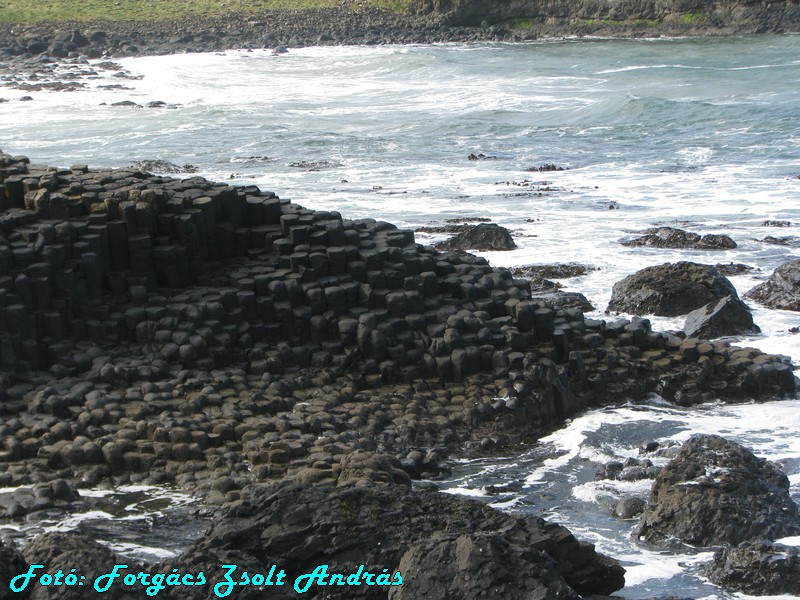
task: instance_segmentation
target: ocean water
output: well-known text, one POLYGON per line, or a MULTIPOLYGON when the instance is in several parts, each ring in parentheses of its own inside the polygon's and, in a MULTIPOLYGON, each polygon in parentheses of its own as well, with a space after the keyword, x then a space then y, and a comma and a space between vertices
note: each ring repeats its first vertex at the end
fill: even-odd
MULTIPOLYGON (((583 292, 597 309, 588 316, 603 318, 613 283, 645 266, 680 260, 746 264, 753 269, 731 279, 741 295, 768 276, 774 268, 800 253, 800 35, 702 39, 566 40, 511 44, 303 48, 276 57, 266 50, 123 59, 116 68, 98 70, 81 91, 33 93, 0 86, 0 144, 5 152, 28 155, 34 163, 122 167, 147 158, 194 165, 201 175, 238 184, 256 184, 311 209, 337 210, 349 218, 374 217, 411 228, 443 224, 446 219, 483 216, 511 229, 519 248, 513 251, 483 253, 499 267, 574 261, 596 268, 583 277, 561 281, 565 289, 583 292), (731 251, 702 251, 626 248, 618 241, 656 224, 730 235, 739 246, 731 251), (127 99, 141 105, 160 100, 169 108, 112 106, 127 99), (527 169, 553 163, 565 170, 544 173, 527 169), (782 245, 761 241, 768 236, 785 238, 782 245), (790 222, 777 228, 766 221, 790 222)), ((624 562, 629 571, 626 599, 668 594, 715 598, 729 597, 703 579, 700 565, 709 553, 666 553, 630 540, 634 523, 609 517, 614 499, 625 493, 647 494, 647 485, 594 483, 594 472, 605 460, 634 455, 646 441, 679 441, 696 432, 720 433, 746 443, 759 454, 781 462, 791 479, 793 496, 800 501, 800 402, 793 398, 782 402, 728 406, 713 404, 689 410, 655 404, 601 410, 582 415, 524 454, 458 464, 447 486, 454 492, 482 497, 503 509, 550 515, 624 562), (500 498, 485 496, 485 486, 511 480, 521 482, 522 491, 500 498)), ((799 314, 767 309, 750 302, 762 334, 732 341, 800 359, 799 314)), ((682 319, 652 318, 654 328, 680 329, 682 319)), ((440 237, 418 234, 418 242, 436 241, 440 237)))

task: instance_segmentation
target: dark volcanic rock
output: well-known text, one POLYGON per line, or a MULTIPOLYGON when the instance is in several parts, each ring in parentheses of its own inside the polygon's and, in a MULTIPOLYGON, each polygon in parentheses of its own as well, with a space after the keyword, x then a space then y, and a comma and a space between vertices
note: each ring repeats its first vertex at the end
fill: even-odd
POLYGON ((715 552, 714 559, 707 571, 708 576, 711 581, 727 589, 758 596, 787 594, 800 595, 800 549, 766 541, 744 542, 733 548, 724 548, 715 552))
POLYGON ((783 264, 774 271, 767 281, 755 287, 746 293, 745 296, 761 303, 770 308, 787 310, 800 311, 800 259, 796 259, 783 264))
MULTIPOLYGON (((67 532, 51 532, 40 535, 24 548, 23 554, 28 564, 43 564, 50 574, 60 569, 67 575, 73 567, 79 575, 85 576, 84 586, 66 587, 48 587, 37 585, 32 588, 31 600, 81 600, 96 593, 92 585, 96 578, 111 572, 116 564, 127 564, 131 572, 136 573, 140 570, 138 565, 128 560, 121 560, 109 548, 82 534, 67 532)), ((115 600, 132 600, 137 597, 141 597, 142 589, 128 588, 122 584, 122 580, 117 580, 102 596, 115 600)))
POLYGON ((788 478, 774 463, 755 457, 747 448, 716 435, 696 435, 686 442, 674 460, 664 467, 656 478, 649 500, 635 535, 649 542, 663 544, 677 542, 703 547, 724 544, 732 544, 766 538, 772 539, 800 533, 800 512, 790 496, 788 478))
POLYGON ((28 566, 17 550, 10 546, 6 545, 0 539, 0 600, 8 600, 12 598, 23 599, 29 597, 29 588, 22 592, 12 592, 9 587, 12 578, 20 574, 27 572, 28 566))
POLYGON ((585 275, 591 271, 598 270, 597 267, 588 266, 576 263, 553 263, 555 264, 529 265, 511 268, 511 272, 516 276, 525 277, 531 279, 543 278, 548 279, 559 279, 576 277, 585 275))
POLYGON ((557 290, 552 291, 532 291, 531 299, 542 302, 549 306, 557 307, 563 309, 577 309, 583 312, 588 312, 594 310, 594 307, 588 299, 582 293, 557 290))
POLYGON ((529 167, 526 171, 533 172, 544 172, 565 171, 564 167, 558 166, 552 163, 547 163, 540 166, 529 167))
POLYGON ((631 519, 641 514, 646 506, 646 502, 640 498, 627 496, 620 499, 615 506, 613 512, 616 517, 623 519, 631 519))
POLYGON ((643 236, 629 240, 621 242, 622 245, 633 247, 645 247, 714 250, 720 250, 736 248, 737 244, 728 236, 723 234, 707 234, 703 236, 672 227, 659 227, 646 230, 643 236))
POLYGON ((683 329, 687 337, 693 337, 705 339, 709 339, 726 336, 740 335, 760 332, 760 328, 755 325, 750 309, 744 302, 732 296, 727 296, 717 301, 710 303, 688 314, 683 329))
POLYGON ((730 263, 718 263, 714 266, 720 274, 726 276, 737 275, 745 273, 753 270, 753 267, 740 263, 728 262, 730 263))
POLYGON ((614 284, 608 309, 641 315, 650 314, 661 316, 676 316, 687 313, 726 296, 738 297, 735 289, 728 279, 720 275, 713 266, 687 262, 668 263, 643 269, 614 284))
POLYGON ((768 244, 782 246, 800 246, 800 237, 794 236, 767 236, 759 241, 768 244))
MULTIPOLYGON (((390 599, 429 597, 452 598, 451 585, 470 598, 487 597, 499 586, 503 598, 531 598, 536 590, 543 597, 578 598, 577 594, 608 594, 622 587, 624 570, 614 561, 596 553, 591 545, 577 541, 565 528, 532 516, 514 517, 497 512, 481 503, 435 492, 413 492, 403 485, 360 486, 340 488, 283 481, 275 485, 255 488, 242 502, 221 513, 207 533, 196 542, 186 555, 214 550, 238 550, 264 564, 281 564, 290 579, 313 570, 323 558, 331 573, 354 573, 360 565, 372 573, 401 571, 405 583, 391 591, 390 599)), ((347 597, 362 597, 366 592, 360 587, 349 588, 347 597)))
POLYGON ((247 484, 290 475, 306 483, 408 482, 408 478, 437 472, 449 452, 506 445, 536 434, 587 407, 655 393, 688 406, 712 397, 737 399, 780 395, 796 388, 790 365, 784 358, 719 342, 706 343, 652 331, 646 319, 598 321, 532 292, 550 294, 558 285, 520 278, 469 253, 441 252, 415 241, 413 232, 373 219, 350 220, 335 211, 312 211, 254 186, 232 186, 195 177, 180 179, 128 169, 53 168, 0 153, 0 356, 0 409, 3 413, 0 485, 18 487, 18 493, 0 496, 0 514, 17 517, 43 510, 69 511, 80 504, 69 492, 74 482, 170 483, 206 493, 210 504, 236 502, 247 484))
POLYGON ((404 576, 403 590, 392 590, 389 599, 422 598, 459 598, 474 600, 487 597, 487 593, 497 597, 524 600, 536 594, 554 598, 575 598, 580 597, 564 582, 550 561, 531 561, 529 549, 507 543, 501 536, 491 533, 480 533, 475 535, 463 534, 437 534, 409 548, 401 558, 398 569, 404 576))
POLYGON ((466 226, 465 230, 448 240, 437 244, 438 249, 456 251, 458 250, 499 251, 511 250, 517 247, 508 229, 492 223, 481 223, 474 226, 466 226))
POLYGON ((180 166, 170 162, 162 160, 142 160, 134 163, 132 168, 147 172, 170 174, 176 174, 193 173, 197 171, 197 168, 189 164, 180 166))

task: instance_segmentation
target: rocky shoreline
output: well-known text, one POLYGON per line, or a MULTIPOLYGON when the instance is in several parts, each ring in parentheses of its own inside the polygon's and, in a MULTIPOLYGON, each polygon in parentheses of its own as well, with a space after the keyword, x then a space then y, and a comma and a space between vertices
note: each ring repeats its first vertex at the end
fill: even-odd
POLYGON ((800 30, 800 8, 793 2, 774 2, 763 6, 745 2, 701 2, 689 8, 677 3, 656 8, 646 2, 624 5, 608 1, 585 5, 562 5, 558 2, 509 4, 462 0, 446 3, 415 0, 404 14, 363 5, 357 2, 344 3, 338 8, 231 13, 213 17, 189 17, 173 20, 44 22, 28 24, 0 23, 0 61, 11 61, 18 64, 37 59, 119 58, 128 56, 221 51, 233 49, 286 49, 306 46, 451 43, 456 42, 523 42, 542 38, 695 36, 795 32, 800 30))
MULTIPOLYGON (((280 564, 292 580, 326 562, 334 572, 403 572, 403 586, 311 589, 308 597, 418 598, 431 597, 577 598, 611 594, 624 585, 624 569, 560 526, 537 518, 504 515, 476 502, 411 487, 412 481, 447 473, 449 458, 484 455, 526 447, 582 410, 657 395, 684 407, 718 398, 733 402, 796 394, 796 381, 788 358, 675 333, 653 332, 646 318, 594 320, 530 280, 465 252, 474 242, 444 251, 415 243, 414 234, 378 220, 350 220, 335 212, 311 211, 252 186, 153 175, 140 168, 95 171, 82 164, 58 169, 0 153, 0 488, 0 518, 32 522, 86 510, 85 488, 131 484, 174 486, 200 497, 215 522, 184 554, 159 563, 136 564, 81 534, 42 534, 21 552, 0 542, 0 598, 86 598, 85 590, 36 586, 13 594, 6 584, 33 564, 44 563, 51 572, 78 566, 89 581, 123 563, 149 573, 209 573, 209 586, 166 588, 162 597, 206 599, 224 564, 236 564, 253 574, 280 564)), ((792 9, 737 24, 664 13, 658 23, 603 15, 521 21, 504 14, 476 23, 466 2, 448 13, 432 2, 408 16, 363 7, 143 23, 0 24, 0 69, 7 84, 22 89, 69 89, 80 84, 88 59, 241 49, 286 49, 314 45, 523 41, 552 36, 610 36, 711 35, 792 30, 792 9), (59 72, 65 65, 77 78, 59 72)), ((796 553, 750 539, 717 552, 713 580, 747 592, 795 590, 796 553), (749 576, 740 573, 757 573, 769 582, 759 589, 749 576)), ((294 589, 252 585, 236 589, 236 598, 296 597, 294 589)), ((670 247, 676 231, 662 228, 629 243, 670 247)), ((108 598, 141 598, 145 588, 119 584, 108 598)), ((786 286, 783 276, 761 296, 786 286)), ((648 511, 666 510, 651 501, 648 511)))
MULTIPOLYGON (((652 331, 647 319, 590 320, 578 309, 564 309, 531 299, 531 283, 468 253, 443 252, 415 243, 413 232, 371 219, 352 221, 335 212, 309 210, 256 187, 153 175, 136 169, 92 170, 85 165, 57 168, 30 164, 26 158, 1 154, 0 159, 0 406, 3 417, 0 486, 21 488, 0 498, 0 517, 29 519, 69 512, 85 487, 129 483, 179 486, 235 517, 278 481, 291 499, 325 490, 362 490, 337 502, 339 512, 365 511, 380 523, 383 508, 403 499, 412 480, 446 470, 446 458, 507 449, 533 441, 580 410, 657 395, 685 406, 713 399, 769 399, 796 392, 789 359, 755 350, 652 331)), ((551 582, 553 597, 610 593, 621 585, 620 568, 586 548, 590 576, 578 587, 545 558, 539 582, 551 582)), ((438 524, 450 537, 429 541, 431 555, 462 557, 474 572, 464 535, 479 525, 470 520, 466 530, 438 524)), ((511 561, 527 574, 531 557, 521 548, 509 548, 507 536, 491 533, 494 562, 511 561)), ((382 567, 426 571, 428 556, 393 554, 382 567)), ((458 514, 476 503, 439 499, 434 510, 458 514)), ((468 591, 473 594, 497 586, 496 572, 468 591)), ((344 552, 340 568, 357 567, 359 558, 344 552)), ((569 534, 558 530, 544 536, 547 546, 569 534)), ((407 526, 406 544, 427 536, 407 526)), ((413 587, 389 597, 413 597, 413 587)), ((206 562, 221 548, 203 550, 206 562)), ((278 560, 278 550, 258 558, 278 560)), ((518 580, 509 589, 526 589, 518 580)))

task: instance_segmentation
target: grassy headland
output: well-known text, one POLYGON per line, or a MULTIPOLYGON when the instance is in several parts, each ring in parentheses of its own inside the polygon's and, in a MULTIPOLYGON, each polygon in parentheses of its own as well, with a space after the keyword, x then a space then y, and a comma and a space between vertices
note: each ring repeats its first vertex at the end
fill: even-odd
MULTIPOLYGON (((48 21, 63 21, 74 22, 162 20, 179 19, 190 17, 218 17, 230 14, 255 14, 266 11, 303 10, 344 7, 351 3, 338 0, 182 0, 178 3, 174 0, 85 0, 81 2, 70 0, 5 0, 0 3, 0 23, 30 24, 48 21)), ((410 0, 362 0, 352 3, 354 8, 361 6, 387 9, 395 12, 405 12, 410 0)))

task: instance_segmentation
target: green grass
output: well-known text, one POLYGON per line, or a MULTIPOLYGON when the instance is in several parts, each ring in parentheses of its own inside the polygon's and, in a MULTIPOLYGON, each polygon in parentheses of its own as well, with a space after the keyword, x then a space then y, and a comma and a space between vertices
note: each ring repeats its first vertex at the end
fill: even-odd
POLYGON ((682 15, 682 22, 686 25, 691 25, 696 24, 700 22, 704 19, 704 15, 701 13, 687 13, 682 15))
POLYGON ((378 8, 382 8, 399 14, 403 14, 407 13, 411 0, 367 0, 368 5, 378 8))
MULTIPOLYGON (((299 10, 337 7, 341 4, 339 0, 85 0, 77 2, 73 0, 0 0, 0 23, 32 23, 46 21, 82 21, 163 20, 199 16, 208 17, 234 13, 254 13, 271 10, 299 10)), ((367 5, 403 13, 408 7, 410 0, 367 0, 367 5)))
POLYGON ((511 29, 531 29, 535 26, 533 20, 529 19, 516 19, 511 22, 511 29))

